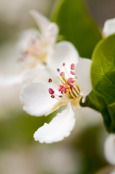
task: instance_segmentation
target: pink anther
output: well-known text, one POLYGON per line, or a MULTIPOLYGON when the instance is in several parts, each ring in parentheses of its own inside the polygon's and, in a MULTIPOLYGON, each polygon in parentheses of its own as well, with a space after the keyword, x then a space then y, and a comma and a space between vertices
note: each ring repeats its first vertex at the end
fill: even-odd
POLYGON ((71 71, 69 72, 73 75, 75 75, 75 72, 71 71))
POLYGON ((70 68, 72 69, 70 70, 74 70, 75 68, 75 64, 71 64, 70 68))
POLYGON ((65 73, 64 72, 60 72, 60 76, 65 76, 65 73))
POLYGON ((50 94, 54 94, 54 90, 52 88, 48 88, 50 89, 48 90, 50 94))
POLYGON ((51 98, 55 98, 55 96, 53 95, 51 95, 51 98))
POLYGON ((73 83, 76 81, 72 78, 69 78, 67 81, 68 84, 73 83))

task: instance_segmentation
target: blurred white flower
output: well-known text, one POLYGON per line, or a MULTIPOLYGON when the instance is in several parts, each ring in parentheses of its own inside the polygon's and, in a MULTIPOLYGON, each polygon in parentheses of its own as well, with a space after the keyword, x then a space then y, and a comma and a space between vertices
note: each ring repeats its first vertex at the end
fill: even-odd
MULTIPOLYGON (((58 33, 58 28, 56 24, 51 22, 46 18, 39 13, 38 13, 35 11, 30 11, 31 14, 35 19, 40 29, 41 33, 39 31, 35 30, 34 30, 27 32, 25 36, 20 44, 21 46, 22 56, 19 60, 19 62, 22 62, 24 67, 23 71, 22 71, 18 74, 17 74, 10 76, 5 76, 1 74, 0 77, 0 85, 5 86, 11 86, 15 84, 19 84, 26 80, 30 80, 29 76, 33 72, 34 76, 38 74, 39 77, 40 72, 44 67, 42 64, 40 67, 39 65, 42 63, 47 63, 47 59, 52 55, 53 52, 55 55, 55 49, 53 49, 53 45, 55 44, 57 35, 58 33), (31 71, 33 68, 40 69, 41 70, 36 73, 32 71, 31 71), (27 73, 29 73, 29 75, 28 75, 27 73)), ((38 77, 36 78, 38 79, 38 77)))
POLYGON ((115 18, 111 19, 109 19, 105 21, 103 29, 103 33, 104 37, 106 37, 110 35, 115 34, 115 18))
POLYGON ((56 44, 56 40, 58 32, 58 28, 56 24, 49 21, 49 20, 39 13, 35 11, 30 11, 31 14, 36 21, 40 30, 30 30, 22 34, 22 38, 19 43, 21 53, 22 53, 20 58, 18 60, 19 64, 23 65, 19 67, 24 68, 22 69, 21 69, 19 74, 12 75, 8 76, 0 75, 0 85, 5 86, 12 86, 18 84, 20 84, 26 81, 34 81, 32 82, 39 81, 43 81, 44 75, 40 73, 45 70, 46 66, 44 64, 48 65, 50 67, 52 63, 50 60, 55 59, 59 56, 63 48, 66 52, 71 46, 72 48, 71 43, 64 41, 57 43, 56 44))
MULTIPOLYGON (((18 52, 15 48, 14 50, 15 46, 15 42, 10 42, 1 46, 0 57, 0 71, 2 71, 7 77, 7 75, 11 76, 9 75, 14 74, 17 72, 18 67, 16 63, 17 62, 13 60, 17 57, 18 53, 18 52)), ((20 85, 16 86, 18 85, 12 87, 6 86, 7 87, 0 85, 0 117, 4 116, 4 114, 8 112, 7 111, 12 108, 18 108, 19 110, 19 100, 18 98, 20 89, 20 85)), ((7 114, 7 116, 11 116, 11 114, 7 114)))
POLYGON ((38 66, 39 63, 47 63, 48 58, 53 55, 51 53, 56 51, 53 48, 53 47, 56 42, 58 32, 58 28, 56 24, 51 22, 45 17, 39 13, 35 11, 30 11, 30 13, 36 21, 37 24, 40 30, 40 33, 38 30, 32 29, 34 30, 29 30, 25 31, 22 35, 22 37, 19 44, 20 50, 22 53, 22 55, 19 61, 22 61, 24 65, 25 64, 29 65, 30 68, 32 68, 36 66, 38 66))
POLYGON ((105 142, 104 147, 105 156, 107 160, 110 164, 115 165, 115 134, 112 134, 108 136, 105 142))
MULTIPOLYGON (((48 124, 45 123, 42 127, 37 130, 34 135, 35 140, 37 140, 41 142, 50 143, 60 141, 62 140, 69 135, 74 126, 75 122, 74 111, 75 109, 79 108, 79 103, 81 99, 87 95, 88 95, 91 90, 90 73, 91 60, 87 59, 79 59, 78 53, 77 52, 74 47, 70 44, 69 46, 68 44, 64 46, 66 47, 61 46, 61 50, 57 49, 57 52, 59 52, 59 54, 57 58, 52 57, 48 63, 49 64, 50 62, 50 66, 54 71, 56 73, 57 79, 50 77, 47 83, 32 83, 25 85, 21 93, 21 100, 23 107, 24 110, 31 115, 39 116, 46 115, 58 109, 62 106, 67 105, 66 109, 65 109, 60 113, 58 113, 52 121, 48 124), (76 68, 75 70, 76 63, 77 64, 78 64, 76 68), (65 49, 68 48, 67 50, 65 49)), ((58 49, 58 44, 57 47, 58 49)))

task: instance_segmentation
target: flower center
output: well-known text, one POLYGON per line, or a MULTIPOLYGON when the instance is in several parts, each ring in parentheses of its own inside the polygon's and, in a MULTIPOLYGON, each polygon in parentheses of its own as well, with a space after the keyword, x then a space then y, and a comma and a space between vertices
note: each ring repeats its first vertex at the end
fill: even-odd
POLYGON ((38 65, 38 62, 46 63, 48 51, 49 45, 46 41, 43 41, 42 39, 35 37, 37 38, 32 38, 29 44, 28 45, 27 49, 23 52, 21 57, 20 60, 21 61, 25 62, 30 66, 28 67, 32 67, 32 68, 36 66, 37 63, 38 65))
MULTIPOLYGON (((61 72, 60 73, 60 69, 57 69, 57 70, 59 74, 57 78, 58 78, 59 82, 58 86, 57 91, 53 90, 55 89, 49 88, 49 93, 53 99, 54 98, 55 98, 62 102, 62 101, 66 103, 71 102, 72 105, 74 105, 74 107, 78 107, 80 101, 82 97, 81 92, 81 91, 77 82, 77 78, 75 72, 75 65, 73 64, 71 64, 69 73, 67 71, 65 65, 65 64, 64 62, 62 66, 64 67, 65 71, 61 72), (71 78, 70 75, 68 74, 71 74, 71 78)), ((52 82, 52 79, 49 79, 49 82, 52 82)))

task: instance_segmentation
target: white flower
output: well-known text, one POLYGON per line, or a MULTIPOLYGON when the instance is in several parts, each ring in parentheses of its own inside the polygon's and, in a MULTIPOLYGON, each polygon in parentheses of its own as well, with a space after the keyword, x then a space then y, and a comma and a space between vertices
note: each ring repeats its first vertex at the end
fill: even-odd
POLYGON ((58 109, 62 106, 67 106, 64 110, 56 115, 49 124, 46 123, 36 131, 34 135, 34 139, 40 141, 42 144, 43 142, 48 143, 57 142, 62 140, 69 135, 74 126, 75 122, 74 112, 76 108, 76 112, 77 112, 77 108, 79 108, 79 103, 81 99, 87 95, 88 95, 91 90, 90 73, 91 60, 87 59, 79 59, 78 54, 75 49, 71 44, 63 46, 60 49, 60 45, 56 45, 57 54, 54 54, 58 57, 52 56, 52 57, 48 63, 48 64, 53 71, 53 75, 57 74, 56 75, 56 80, 55 78, 51 76, 47 81, 48 82, 40 83, 32 83, 25 85, 21 93, 21 97, 20 97, 22 105, 24 110, 31 115, 38 116, 47 115, 52 112, 58 109), (69 46, 68 49, 67 48, 66 50, 67 46, 69 46), (76 64, 78 66, 75 68, 76 64))
POLYGON ((106 37, 110 35, 115 34, 115 18, 111 19, 109 19, 105 21, 103 29, 103 33, 104 37, 106 37))
POLYGON ((115 134, 112 134, 108 136, 105 142, 104 147, 105 156, 107 160, 110 164, 115 165, 115 134))
POLYGON ((23 65, 19 67, 21 67, 21 71, 20 71, 14 75, 7 76, 2 74, 0 74, 0 85, 5 86, 12 86, 18 84, 20 84, 26 81, 34 81, 32 82, 44 80, 44 76, 42 77, 43 74, 39 73, 47 67, 43 64, 49 65, 50 59, 52 59, 53 56, 54 60, 59 55, 63 48, 65 51, 69 50, 70 47, 72 47, 70 43, 65 41, 64 41, 57 43, 56 42, 58 32, 58 28, 56 24, 49 21, 49 20, 39 13, 35 11, 31 11, 30 13, 33 17, 37 23, 39 30, 32 29, 27 31, 22 34, 21 39, 19 43, 19 47, 21 52, 21 57, 18 59, 19 65, 23 65))
POLYGON ((55 45, 57 39, 58 29, 57 25, 55 23, 51 22, 45 17, 39 13, 35 11, 30 11, 31 16, 32 15, 36 22, 39 28, 39 30, 31 29, 26 31, 22 33, 19 44, 20 51, 22 52, 22 57, 18 60, 23 62, 23 63, 28 65, 29 67, 33 67, 38 66, 39 63, 47 63, 48 58, 52 55, 53 50, 53 46, 55 45))

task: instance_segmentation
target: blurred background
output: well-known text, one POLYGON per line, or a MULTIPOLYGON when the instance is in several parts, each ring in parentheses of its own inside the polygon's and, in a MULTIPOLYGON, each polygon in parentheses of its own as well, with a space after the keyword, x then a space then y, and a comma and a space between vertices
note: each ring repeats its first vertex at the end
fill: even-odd
MULTIPOLYGON (((4 88, 0 87, 0 174, 92 174, 96 172, 108 174, 114 168, 110 166, 105 159, 103 151, 103 147, 104 141, 107 135, 103 123, 102 118, 100 114, 87 109, 85 115, 81 113, 79 119, 76 115, 76 126, 72 132, 70 137, 59 143, 55 143, 50 145, 45 144, 41 144, 33 140, 33 134, 37 129, 39 127, 43 125, 44 121, 48 121, 48 118, 43 117, 39 118, 29 116, 22 111, 19 101, 19 96, 20 87, 4 88)), ((16 46, 20 32, 26 29, 34 27, 35 23, 29 14, 29 10, 34 9, 38 10, 45 15, 50 18, 52 9, 57 0, 0 0, 0 73, 9 74, 16 69, 14 62, 19 56, 17 51, 16 46)), ((98 24, 100 29, 102 28, 105 20, 110 18, 115 17, 115 0, 83 0, 86 6, 88 11, 98 24)))

